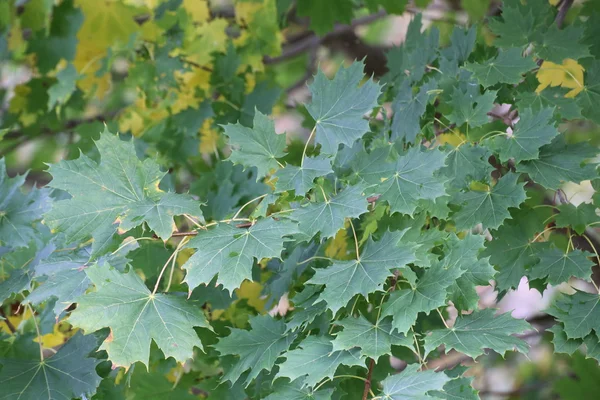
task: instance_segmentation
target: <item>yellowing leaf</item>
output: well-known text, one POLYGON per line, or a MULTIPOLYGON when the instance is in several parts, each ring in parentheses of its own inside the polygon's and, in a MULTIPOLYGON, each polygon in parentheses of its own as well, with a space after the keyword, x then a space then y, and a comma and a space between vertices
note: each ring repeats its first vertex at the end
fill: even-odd
POLYGON ((573 98, 583 90, 584 84, 584 68, 573 59, 565 59, 561 65, 553 63, 548 61, 544 61, 537 74, 537 78, 540 83, 536 90, 537 94, 549 86, 553 87, 558 86, 571 89, 564 97, 573 98))
POLYGON ((200 65, 204 65, 210 63, 211 59, 211 53, 216 52, 225 52, 228 37, 225 31, 228 26, 228 20, 217 18, 198 27, 193 30, 187 36, 182 50, 187 54, 187 58, 191 61, 200 65))
POLYGON ((177 113, 190 107, 198 108, 203 99, 196 94, 198 89, 208 92, 210 88, 210 72, 200 68, 193 68, 193 70, 182 73, 178 71, 175 72, 175 76, 180 82, 180 90, 177 94, 177 99, 172 106, 173 113, 177 113))
POLYGON ((200 142, 200 153, 203 155, 207 155, 212 154, 216 151, 218 147, 218 143, 220 136, 218 131, 212 125, 213 121, 212 119, 208 119, 204 121, 204 122, 200 130, 201 139, 200 142))
POLYGON ((265 304, 267 299, 262 297, 262 286, 260 283, 246 280, 241 285, 239 289, 236 289, 236 294, 239 299, 246 299, 249 305, 253 307, 260 312, 264 311, 265 304))
MULTIPOLYGON (((58 346, 62 344, 66 341, 68 337, 65 333, 60 330, 59 324, 55 324, 53 328, 53 332, 42 336, 41 339, 42 346, 45 348, 52 348, 58 346)), ((33 341, 39 342, 38 337, 33 341)))
POLYGON ((342 229, 337 232, 334 238, 330 239, 329 243, 325 249, 325 253, 326 257, 338 259, 348 259, 349 256, 348 251, 348 229, 342 229))
POLYGON ((454 147, 457 147, 464 143, 465 143, 466 139, 465 135, 461 133, 458 129, 454 129, 449 132, 442 134, 437 137, 437 140, 440 145, 449 144, 454 147))
POLYGON ((204 23, 209 19, 210 13, 206 0, 183 0, 183 6, 191 17, 194 23, 204 23))

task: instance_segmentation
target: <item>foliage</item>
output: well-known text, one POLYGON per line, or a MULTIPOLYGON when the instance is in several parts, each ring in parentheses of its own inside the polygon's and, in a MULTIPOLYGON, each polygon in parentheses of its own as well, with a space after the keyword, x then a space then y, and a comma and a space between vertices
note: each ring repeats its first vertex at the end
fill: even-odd
MULTIPOLYGON (((598 195, 578 207, 565 200, 564 185, 598 184, 598 150, 578 129, 600 123, 600 53, 597 43, 598 14, 564 1, 557 8, 545 0, 506 0, 499 15, 478 22, 485 12, 471 1, 462 2, 470 15, 469 28, 434 22, 425 30, 420 14, 412 19, 403 45, 386 50, 387 72, 377 72, 373 54, 344 64, 337 58, 307 76, 304 63, 343 35, 355 35, 354 28, 389 13, 403 13, 407 2, 334 0, 331 7, 318 0, 239 0, 223 10, 204 0, 32 1, 0 3, 0 66, 26 76, 1 94, 4 106, 0 118, 0 311, 0 398, 172 398, 335 399, 478 398, 464 370, 433 371, 430 364, 452 349, 474 359, 488 353, 528 352, 524 336, 534 331, 529 322, 480 307, 476 287, 493 284, 501 296, 527 277, 534 288, 572 284, 578 288, 559 295, 547 311, 557 323, 552 329, 556 352, 572 353, 583 346, 588 357, 600 360, 600 295, 591 274, 597 260, 598 195), (273 119, 286 109, 281 86, 301 87, 308 81, 309 101, 292 107, 303 120, 306 138, 282 133, 273 119), (287 46, 294 36, 308 38, 311 56, 297 55, 287 46), (409 364, 400 374, 390 366, 396 357, 409 364), (459 316, 448 321, 444 313, 450 306, 459 316)), ((563 394, 574 382, 563 379, 555 389, 563 394)))

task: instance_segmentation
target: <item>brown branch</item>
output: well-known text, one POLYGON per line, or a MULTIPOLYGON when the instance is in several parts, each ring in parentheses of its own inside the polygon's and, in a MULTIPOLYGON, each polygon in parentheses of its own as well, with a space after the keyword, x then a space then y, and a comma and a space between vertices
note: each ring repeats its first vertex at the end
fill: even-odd
POLYGON ((6 314, 2 308, 0 308, 0 317, 1 315, 4 319, 4 323, 5 322, 8 328, 11 332, 11 333, 15 333, 16 332, 16 328, 8 318, 6 314))
POLYGON ((558 13, 556 17, 555 22, 558 28, 561 29, 567 14, 574 1, 575 0, 562 0, 560 3, 558 13))
POLYGON ((370 360, 367 377, 365 381, 363 394, 362 399, 363 400, 367 400, 371 387, 372 373, 374 368, 375 362, 373 358, 370 359, 370 360))

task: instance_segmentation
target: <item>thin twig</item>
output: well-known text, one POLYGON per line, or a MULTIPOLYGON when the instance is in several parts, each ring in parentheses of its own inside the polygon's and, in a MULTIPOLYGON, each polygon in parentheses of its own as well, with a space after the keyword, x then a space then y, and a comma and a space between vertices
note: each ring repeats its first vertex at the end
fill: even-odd
POLYGON ((8 317, 2 308, 0 308, 0 317, 1 315, 4 319, 4 323, 5 322, 8 328, 11 332, 11 333, 15 333, 16 332, 16 328, 8 318, 8 317))
POLYGON ((559 29, 561 29, 567 14, 574 1, 575 0, 563 0, 560 5, 558 13, 555 20, 556 24, 559 29))

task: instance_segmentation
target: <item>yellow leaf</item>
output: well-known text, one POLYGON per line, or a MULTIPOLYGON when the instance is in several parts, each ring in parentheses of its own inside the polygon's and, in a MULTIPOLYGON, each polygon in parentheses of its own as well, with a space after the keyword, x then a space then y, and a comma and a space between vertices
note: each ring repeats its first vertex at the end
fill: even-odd
POLYGON ((339 259, 343 259, 348 257, 348 229, 340 229, 332 240, 331 238, 329 242, 325 249, 325 256, 331 258, 339 259))
POLYGON ((197 89, 208 92, 210 88, 210 72, 200 68, 193 68, 193 70, 182 73, 178 71, 174 74, 180 83, 180 91, 176 93, 178 97, 172 106, 173 113, 177 113, 190 107, 195 108, 199 106, 203 99, 197 95, 197 89))
POLYGON ((201 139, 200 140, 200 146, 199 150, 202 155, 207 155, 215 153, 218 148, 218 142, 220 138, 219 132, 213 127, 213 119, 208 119, 203 122, 200 132, 201 139))
POLYGON ((559 86, 571 89, 564 97, 573 98, 584 89, 584 68, 572 59, 565 59, 561 65, 553 63, 548 61, 544 61, 537 74, 537 78, 540 83, 536 90, 537 94, 549 86, 554 87, 559 86))
POLYGON ((266 298, 262 298, 262 286, 260 283, 246 280, 241 284, 240 288, 235 291, 238 298, 241 299, 246 299, 248 304, 254 308, 259 312, 263 312, 266 302, 266 298))
POLYGON ((491 190, 490 186, 480 182, 476 181, 472 181, 470 184, 469 188, 474 191, 484 192, 488 192, 491 190))
POLYGON ((202 23, 207 22, 210 16, 210 12, 206 0, 183 0, 183 6, 188 13, 191 17, 194 23, 202 23))
POLYGON ((187 58, 191 61, 197 64, 202 65, 208 64, 211 60, 211 53, 216 52, 225 52, 228 39, 227 33, 225 31, 229 24, 225 19, 218 18, 203 24, 196 28, 190 33, 187 36, 183 46, 183 51, 187 54, 187 58))
POLYGON ((464 143, 465 143, 466 139, 465 135, 461 133, 459 129, 454 129, 449 132, 442 134, 437 137, 437 140, 440 145, 449 144, 454 147, 457 147, 464 143))
MULTIPOLYGON (((66 341, 68 337, 65 333, 60 330, 59 324, 55 324, 53 328, 53 332, 42 336, 41 339, 42 347, 47 348, 52 348, 58 346, 62 344, 66 341)), ((33 341, 39 342, 38 337, 33 341)))

